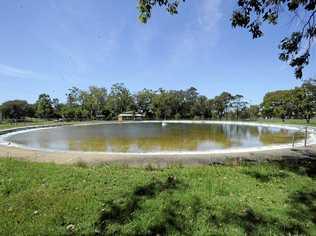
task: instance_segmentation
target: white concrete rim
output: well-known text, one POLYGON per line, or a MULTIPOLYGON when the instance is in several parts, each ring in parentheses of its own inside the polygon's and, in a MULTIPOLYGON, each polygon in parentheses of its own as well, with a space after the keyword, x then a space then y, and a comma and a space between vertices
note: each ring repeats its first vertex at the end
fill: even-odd
MULTIPOLYGON (((29 147, 29 146, 6 141, 7 138, 14 135, 40 130, 61 128, 64 126, 89 126, 105 124, 113 124, 142 123, 172 123, 195 124, 220 124, 235 125, 278 128, 301 131, 306 127, 301 125, 274 124, 270 124, 255 122, 231 121, 195 120, 159 120, 155 121, 125 121, 121 122, 113 121, 90 123, 73 124, 60 126, 51 126, 36 128, 29 128, 24 130, 14 131, 0 136, 0 145, 8 147, 14 147, 29 150, 59 153, 78 154, 100 154, 112 156, 112 155, 119 156, 136 156, 140 157, 151 156, 185 156, 200 155, 244 153, 268 151, 287 149, 292 148, 292 143, 275 145, 275 144, 258 147, 238 148, 218 149, 207 151, 173 151, 145 152, 141 153, 131 152, 110 152, 88 151, 78 151, 64 150, 40 148, 29 147)), ((316 131, 313 127, 308 127, 308 136, 307 144, 312 145, 316 144, 316 131)), ((304 141, 299 142, 295 142, 295 148, 304 147, 304 141)))

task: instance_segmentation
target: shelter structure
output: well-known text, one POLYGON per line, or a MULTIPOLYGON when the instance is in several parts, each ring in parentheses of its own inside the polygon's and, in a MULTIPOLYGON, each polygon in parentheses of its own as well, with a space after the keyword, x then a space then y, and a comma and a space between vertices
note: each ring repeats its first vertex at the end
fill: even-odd
POLYGON ((118 115, 118 121, 134 120, 142 120, 144 119, 144 115, 139 113, 136 113, 131 111, 129 112, 122 113, 118 115))

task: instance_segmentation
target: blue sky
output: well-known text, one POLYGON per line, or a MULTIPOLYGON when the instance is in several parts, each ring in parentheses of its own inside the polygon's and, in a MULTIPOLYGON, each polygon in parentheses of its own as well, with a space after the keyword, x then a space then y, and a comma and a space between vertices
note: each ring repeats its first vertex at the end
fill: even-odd
MULTIPOLYGON (((11 0, 1 2, 0 15, 0 102, 17 98, 34 102, 40 93, 47 93, 63 101, 68 88, 75 86, 85 89, 92 85, 109 87, 114 83, 122 82, 134 92, 146 88, 185 89, 194 85, 202 94, 212 97, 223 91, 242 94, 252 103, 260 102, 265 93, 270 90, 285 89, 300 85, 300 81, 295 80, 292 69, 277 59, 278 51, 277 47, 281 38, 296 27, 289 19, 282 21, 278 27, 266 27, 265 38, 253 41, 247 31, 232 29, 229 20, 234 6, 234 1, 220 0, 189 0, 181 7, 179 16, 170 16, 161 10, 154 11, 153 16, 146 26, 137 21, 137 1, 99 0, 88 0, 84 1, 72 0, 63 1, 53 0, 11 0)), ((305 78, 316 76, 315 46, 312 51, 313 61, 305 72, 305 78)))

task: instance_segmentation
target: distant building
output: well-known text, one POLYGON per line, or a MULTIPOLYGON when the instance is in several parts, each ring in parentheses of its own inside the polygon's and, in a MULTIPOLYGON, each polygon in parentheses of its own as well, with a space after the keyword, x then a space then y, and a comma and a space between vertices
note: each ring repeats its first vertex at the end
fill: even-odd
POLYGON ((143 120, 144 116, 143 114, 132 112, 124 112, 126 113, 122 113, 118 115, 118 121, 134 120, 143 120))
POLYGON ((105 115, 101 114, 97 114, 96 117, 97 120, 104 120, 105 119, 105 115))

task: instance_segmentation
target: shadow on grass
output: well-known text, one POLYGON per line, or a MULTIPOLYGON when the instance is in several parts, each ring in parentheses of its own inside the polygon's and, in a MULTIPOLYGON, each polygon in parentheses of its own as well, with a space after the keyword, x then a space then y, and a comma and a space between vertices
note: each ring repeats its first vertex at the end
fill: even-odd
MULTIPOLYGON (((207 202, 202 202, 199 197, 193 196, 185 201, 178 201, 173 193, 185 190, 187 186, 173 176, 169 176, 165 181, 154 180, 145 185, 138 186, 130 193, 123 197, 106 202, 95 225, 96 230, 94 235, 191 235, 198 234, 199 226, 214 235, 225 234, 227 228, 234 228, 239 230, 246 235, 264 235, 269 232, 273 235, 313 235, 316 231, 316 191, 303 189, 294 193, 288 197, 284 218, 257 211, 247 205, 239 207, 235 209, 220 208, 214 205, 207 205, 207 202), (164 204, 159 211, 155 212, 156 220, 147 226, 136 224, 131 232, 126 233, 124 228, 128 224, 132 222, 136 223, 135 219, 139 217, 142 213, 145 201, 156 198, 163 192, 169 193, 165 198, 164 204)), ((303 158, 299 159, 287 156, 277 162, 282 171, 247 171, 246 174, 262 182, 268 182, 276 178, 287 178, 288 174, 281 169, 288 170, 300 175, 308 176, 312 178, 316 177, 315 173, 316 169, 316 157, 314 153, 302 152, 303 158)))
POLYGON ((312 191, 311 190, 307 191, 299 191, 290 196, 289 202, 291 206, 292 206, 290 211, 289 214, 292 218, 299 219, 302 221, 310 221, 314 224, 316 224, 316 191, 312 191))
POLYGON ((304 222, 300 222, 295 219, 289 223, 285 224, 275 217, 267 216, 255 211, 251 208, 247 207, 243 212, 239 213, 229 211, 225 211, 219 216, 211 215, 208 222, 216 227, 220 227, 232 225, 236 227, 242 228, 243 232, 247 235, 265 235, 269 232, 273 232, 273 235, 309 235, 305 228, 304 222))
POLYGON ((316 175, 316 153, 310 150, 305 150, 293 149, 295 150, 291 150, 296 154, 292 156, 291 155, 285 156, 283 156, 281 160, 276 161, 272 161, 272 162, 276 162, 278 163, 280 167, 293 172, 300 175, 305 175, 315 179, 316 175), (300 158, 297 158, 297 155, 300 155, 300 158))
MULTIPOLYGON (((105 208, 103 208, 98 220, 96 224, 96 235, 121 235, 120 228, 110 227, 116 224, 123 225, 131 221, 135 212, 142 209, 141 204, 144 200, 155 198, 159 194, 166 191, 171 192, 176 189, 181 188, 179 187, 184 185, 173 176, 170 176, 163 182, 159 180, 155 180, 143 186, 137 186, 131 195, 107 202, 104 204, 105 208)), ((152 228, 148 229, 149 235, 164 235, 167 229, 168 224, 181 232, 181 224, 177 221, 177 217, 173 213, 172 208, 176 206, 176 202, 166 209, 169 209, 164 212, 165 223, 161 224, 154 225, 152 228)))
POLYGON ((277 178, 287 178, 288 176, 288 174, 284 172, 278 171, 280 172, 265 172, 257 171, 251 170, 253 171, 244 171, 245 174, 250 176, 261 182, 265 183, 277 178))
POLYGON ((289 219, 284 220, 275 216, 256 211, 247 205, 242 207, 243 211, 236 209, 219 208, 218 206, 205 205, 198 196, 193 196, 185 202, 175 199, 174 192, 186 190, 185 185, 173 177, 168 177, 165 182, 155 180, 143 186, 136 187, 132 193, 125 197, 106 202, 97 222, 96 227, 95 235, 182 235, 193 235, 198 233, 199 227, 206 229, 211 235, 224 234, 228 228, 233 228, 238 229, 246 235, 264 235, 268 232, 277 235, 312 235, 311 232, 315 232, 316 214, 316 191, 305 191, 297 192, 291 195, 288 200, 288 206, 287 218, 289 219), (137 225, 128 233, 124 231, 124 227, 135 220, 144 209, 142 203, 147 200, 156 198, 161 193, 167 191, 171 194, 164 199, 164 205, 158 213, 159 217, 146 226, 137 225))

